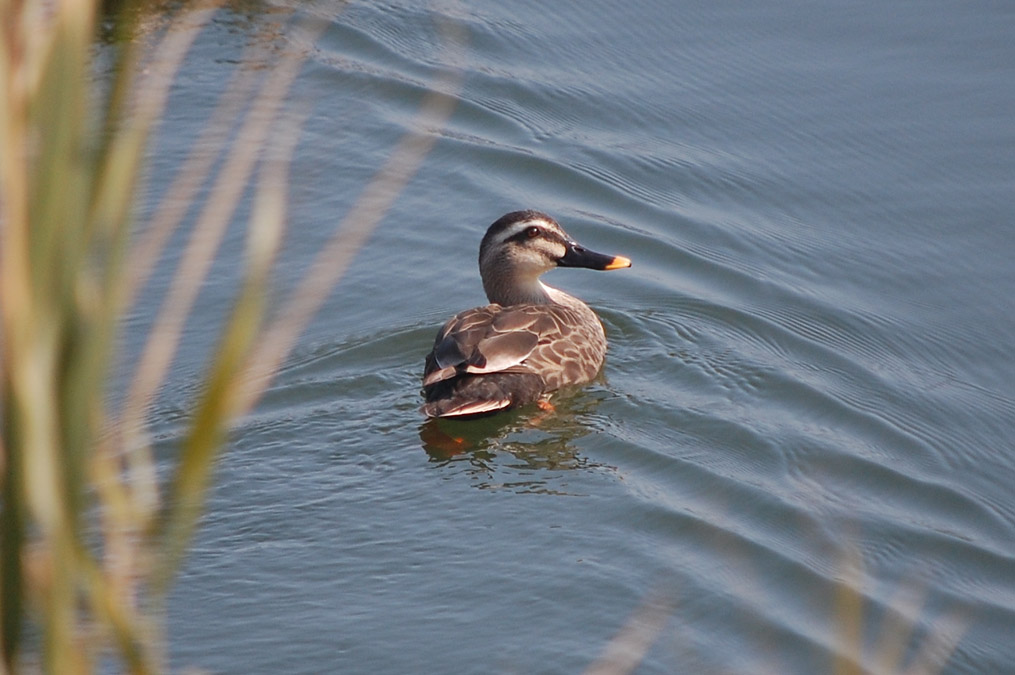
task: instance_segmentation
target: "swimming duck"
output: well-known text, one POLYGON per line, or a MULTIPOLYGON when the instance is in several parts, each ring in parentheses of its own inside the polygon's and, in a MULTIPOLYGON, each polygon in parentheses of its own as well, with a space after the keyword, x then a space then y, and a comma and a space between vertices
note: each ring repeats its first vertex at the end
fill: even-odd
POLYGON ((556 267, 580 267, 598 270, 609 270, 630 267, 631 261, 625 257, 604 255, 584 248, 573 241, 552 217, 534 210, 509 212, 491 225, 482 240, 479 252, 479 265, 483 286, 491 304, 463 311, 447 321, 437 334, 432 351, 426 358, 422 385, 426 401, 420 410, 430 417, 458 417, 491 413, 539 401, 558 388, 590 381, 600 370, 607 349, 603 325, 594 311, 581 300, 541 282, 539 276, 556 267))

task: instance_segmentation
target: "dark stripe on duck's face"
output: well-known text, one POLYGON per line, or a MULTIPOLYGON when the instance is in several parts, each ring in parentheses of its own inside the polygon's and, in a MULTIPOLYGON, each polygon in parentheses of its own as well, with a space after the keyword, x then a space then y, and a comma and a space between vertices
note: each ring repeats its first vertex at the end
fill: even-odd
POLYGON ((523 227, 505 240, 505 242, 515 242, 522 243, 536 239, 540 239, 558 242, 566 245, 568 241, 547 223, 536 221, 530 221, 523 227))

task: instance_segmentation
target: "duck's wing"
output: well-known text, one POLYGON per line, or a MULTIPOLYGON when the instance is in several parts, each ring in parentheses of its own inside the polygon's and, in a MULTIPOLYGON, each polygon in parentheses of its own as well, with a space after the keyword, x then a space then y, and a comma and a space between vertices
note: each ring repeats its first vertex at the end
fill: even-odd
POLYGON ((556 308, 550 315, 552 326, 543 331, 539 342, 525 362, 527 367, 540 374, 547 392, 563 387, 592 380, 600 370, 605 356, 606 344, 602 324, 590 311, 591 321, 583 321, 576 311, 569 308, 556 308))
POLYGON ((523 362, 532 355, 541 341, 545 342, 547 335, 559 330, 559 323, 545 305, 519 305, 507 307, 490 305, 467 310, 457 315, 448 321, 437 335, 433 349, 426 359, 423 382, 424 388, 463 373, 480 374, 511 372, 533 372, 523 362))

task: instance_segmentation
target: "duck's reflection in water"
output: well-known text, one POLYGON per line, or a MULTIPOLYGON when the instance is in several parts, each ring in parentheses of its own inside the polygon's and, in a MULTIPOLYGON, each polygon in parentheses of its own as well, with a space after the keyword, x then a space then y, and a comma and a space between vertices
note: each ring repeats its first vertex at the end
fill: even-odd
POLYGON ((554 398, 554 410, 550 411, 531 406, 486 417, 466 420, 429 419, 420 426, 419 434, 422 447, 433 462, 459 473, 467 474, 480 489, 510 489, 522 492, 545 492, 576 494, 566 488, 566 473, 576 470, 613 470, 609 466, 592 461, 580 454, 579 440, 597 432, 594 413, 601 396, 587 391, 573 395, 554 398))

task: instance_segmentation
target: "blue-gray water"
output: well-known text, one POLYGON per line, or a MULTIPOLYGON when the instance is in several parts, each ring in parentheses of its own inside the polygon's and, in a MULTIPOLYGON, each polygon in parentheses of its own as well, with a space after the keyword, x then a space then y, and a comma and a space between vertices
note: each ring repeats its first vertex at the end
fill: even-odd
MULTIPOLYGON (((328 27, 311 47, 272 5, 223 11, 199 38, 179 77, 152 161, 150 202, 162 192, 241 58, 262 59, 265 70, 287 49, 308 52, 289 101, 309 113, 293 164, 289 234, 279 273, 280 297, 298 278, 412 122, 423 95, 448 67, 463 77, 453 115, 421 167, 372 236, 256 411, 241 422, 219 468, 207 515, 168 607, 173 670, 193 666, 217 673, 581 672, 644 602, 667 601, 670 617, 636 672, 828 673, 853 617, 841 589, 847 582, 863 593, 861 628, 868 668, 893 641, 948 673, 1010 673, 1015 660, 1015 3, 950 0, 683 2, 646 1, 631 3, 361 3, 312 10, 328 27), (487 224, 517 207, 546 210, 588 247, 633 258, 633 269, 607 273, 561 270, 546 279, 588 300, 604 319, 611 347, 602 379, 558 399, 556 413, 527 410, 469 424, 425 425, 417 411, 422 360, 442 320, 484 300, 474 258, 487 224), (451 22, 465 37, 459 52, 442 47, 441 22, 451 22), (274 21, 272 42, 246 58, 241 48, 274 21)), ((217 323, 232 296, 243 235, 236 227, 201 299, 167 392, 154 412, 160 452, 170 455, 217 323)), ((136 342, 152 306, 129 322, 127 344, 136 342)))

